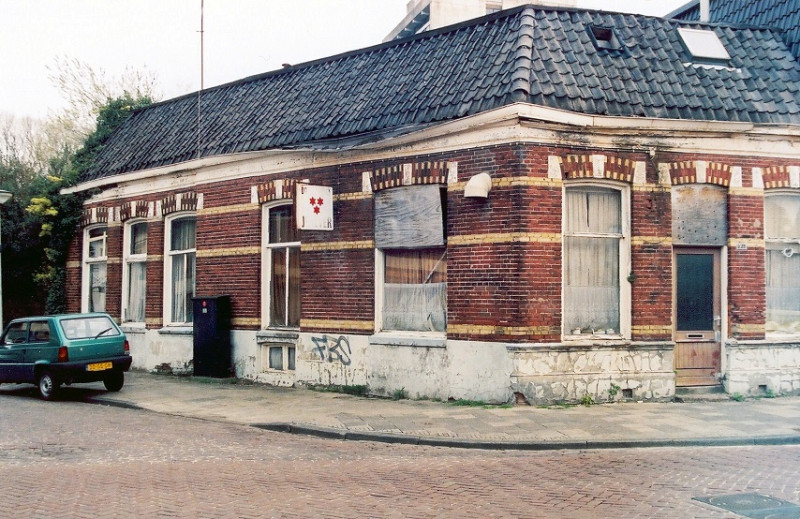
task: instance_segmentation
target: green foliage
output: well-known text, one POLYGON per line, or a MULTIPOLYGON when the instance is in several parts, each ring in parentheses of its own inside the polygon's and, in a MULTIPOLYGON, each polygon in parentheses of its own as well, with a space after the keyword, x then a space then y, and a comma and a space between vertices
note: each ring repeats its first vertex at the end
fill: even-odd
POLYGON ((109 100, 98 115, 96 131, 89 136, 82 147, 75 154, 66 146, 48 158, 46 171, 39 170, 38 162, 26 161, 20 151, 10 148, 0 149, 0 188, 12 192, 13 198, 2 207, 3 284, 5 320, 24 315, 47 313, 60 313, 66 311, 66 262, 70 244, 78 238, 84 202, 92 193, 63 194, 62 189, 75 185, 87 171, 111 134, 137 108, 151 103, 149 98, 134 99, 127 94, 117 99, 109 100))
POLYGON ((392 396, 393 400, 397 400, 406 399, 407 395, 405 391, 405 390, 404 386, 403 388, 395 390, 392 396))
POLYGON ((594 397, 592 395, 586 394, 579 401, 580 404, 588 407, 596 404, 594 397))
POLYGON ((733 393, 730 397, 730 399, 739 402, 741 402, 745 400, 745 396, 737 392, 735 393, 733 393))

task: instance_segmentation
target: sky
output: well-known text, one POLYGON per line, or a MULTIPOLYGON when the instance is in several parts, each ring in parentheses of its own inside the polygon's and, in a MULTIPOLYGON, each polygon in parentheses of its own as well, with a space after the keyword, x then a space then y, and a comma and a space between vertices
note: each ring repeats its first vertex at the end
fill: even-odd
MULTIPOLYGON (((17 117, 45 118, 66 104, 50 76, 57 59, 68 60, 77 59, 110 78, 120 77, 126 69, 145 71, 156 77, 162 98, 167 99, 198 90, 200 86, 200 42, 201 0, 0 0, 0 113, 17 117)), ((380 43, 405 15, 407 0, 202 0, 203 12, 204 87, 210 87, 280 68, 283 63, 297 64, 380 43)), ((663 16, 686 0, 580 0, 579 7, 663 16)))

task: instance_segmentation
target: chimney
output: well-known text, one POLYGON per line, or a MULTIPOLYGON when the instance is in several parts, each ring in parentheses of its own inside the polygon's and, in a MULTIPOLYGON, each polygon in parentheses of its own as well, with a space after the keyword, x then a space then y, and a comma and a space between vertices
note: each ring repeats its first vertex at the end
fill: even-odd
POLYGON ((700 0, 700 22, 706 23, 710 21, 710 0, 700 0))

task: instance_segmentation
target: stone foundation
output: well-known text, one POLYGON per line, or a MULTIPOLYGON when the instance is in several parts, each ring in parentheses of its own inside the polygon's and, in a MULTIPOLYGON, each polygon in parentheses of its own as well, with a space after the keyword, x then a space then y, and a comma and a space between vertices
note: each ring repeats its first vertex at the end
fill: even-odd
POLYGON ((733 394, 737 393, 744 396, 787 395, 800 395, 800 341, 731 341, 726 344, 726 354, 725 375, 723 381, 726 392, 733 394))

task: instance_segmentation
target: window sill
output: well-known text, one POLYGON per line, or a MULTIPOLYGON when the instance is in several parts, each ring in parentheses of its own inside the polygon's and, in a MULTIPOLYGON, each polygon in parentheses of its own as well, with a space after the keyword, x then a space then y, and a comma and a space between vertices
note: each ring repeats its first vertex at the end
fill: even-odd
POLYGON ((299 338, 299 330, 295 329, 268 329, 264 330, 259 330, 256 334, 256 340, 258 344, 277 344, 296 343, 299 338))
POLYGON ((441 348, 445 348, 447 343, 446 334, 442 333, 410 332, 382 332, 369 337, 370 345, 399 346, 441 348))
POLYGON ((193 326, 168 326, 160 329, 158 331, 159 334, 170 335, 193 335, 193 326))
POLYGON ((120 325, 120 329, 127 334, 143 334, 147 331, 145 323, 138 323, 130 322, 128 323, 124 323, 120 325))

